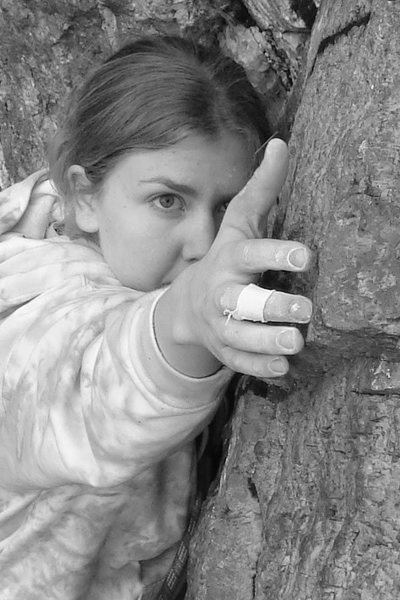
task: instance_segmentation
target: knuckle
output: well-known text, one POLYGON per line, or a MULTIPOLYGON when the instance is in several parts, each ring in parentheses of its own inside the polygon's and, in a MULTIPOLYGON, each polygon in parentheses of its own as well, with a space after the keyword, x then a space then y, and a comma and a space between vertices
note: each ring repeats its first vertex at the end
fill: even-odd
POLYGON ((235 371, 241 371, 241 361, 239 356, 231 347, 226 346, 221 349, 221 356, 223 364, 224 364, 230 368, 235 371))
MULTIPOLYGON (((215 308, 220 311, 225 311, 233 310, 236 305, 235 298, 235 291, 233 286, 228 284, 221 285, 216 285, 214 292, 213 300, 215 308)), ((225 312, 225 316, 229 315, 225 312)))
POLYGON ((224 325, 219 335, 221 343, 225 345, 226 346, 230 346, 230 335, 228 329, 228 327, 224 325))
POLYGON ((268 372, 268 364, 265 363, 265 360, 262 360, 258 357, 252 359, 250 364, 251 372, 254 376, 262 377, 263 376, 268 372))
POLYGON ((255 337, 255 346, 258 352, 265 354, 271 350, 271 339, 269 331, 269 326, 262 326, 262 329, 259 329, 255 337))
POLYGON ((246 241, 241 243, 239 246, 239 258, 242 264, 246 267, 251 267, 252 263, 252 258, 251 245, 248 239, 246 241))
POLYGON ((239 337, 239 333, 235 322, 232 324, 228 324, 231 326, 224 326, 221 336, 224 343, 229 346, 236 345, 237 345, 239 337))

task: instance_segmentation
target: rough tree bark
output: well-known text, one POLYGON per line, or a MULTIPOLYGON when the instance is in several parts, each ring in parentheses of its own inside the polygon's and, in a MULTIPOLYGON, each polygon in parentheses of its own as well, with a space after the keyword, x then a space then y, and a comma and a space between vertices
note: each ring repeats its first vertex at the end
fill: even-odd
POLYGON ((400 597, 400 522, 399 501, 400 471, 400 306, 399 302, 400 264, 399 100, 400 88, 400 3, 386 0, 325 0, 320 7, 304 66, 301 100, 295 119, 290 145, 292 158, 290 176, 281 200, 275 234, 304 241, 315 250, 315 265, 306 277, 277 280, 282 285, 313 296, 316 310, 307 334, 307 349, 293 365, 292 376, 279 385, 242 379, 228 454, 219 485, 208 502, 193 546, 189 600, 277 600, 394 600, 400 597))
POLYGON ((303 44, 305 23, 300 19, 302 31, 292 33, 289 46, 284 31, 296 17, 285 0, 284 19, 271 29, 257 27, 257 11, 252 17, 241 0, 6 0, 0 0, 0 88, 1 92, 0 113, 0 189, 42 166, 45 161, 47 140, 55 131, 58 114, 62 115, 64 104, 70 90, 92 67, 133 36, 147 32, 182 33, 209 43, 217 43, 244 65, 261 93, 273 97, 266 107, 271 121, 276 122, 282 110, 282 106, 298 70, 297 54, 303 44))
POLYGON ((229 447, 219 482, 205 506, 193 545, 187 600, 398 600, 400 596, 399 547, 400 542, 399 491, 400 308, 397 300, 400 274, 399 181, 400 7, 396 0, 321 0, 268 0, 150 0, 0 0, 0 187, 5 186, 44 164, 46 139, 55 129, 58 113, 71 86, 92 66, 133 34, 145 31, 185 32, 216 42, 242 63, 264 97, 274 96, 265 106, 272 121, 280 128, 283 116, 291 130, 291 171, 277 211, 275 235, 302 240, 315 250, 315 262, 308 276, 282 277, 268 283, 312 295, 316 309, 302 356, 292 362, 291 376, 279 382, 240 379, 229 447))

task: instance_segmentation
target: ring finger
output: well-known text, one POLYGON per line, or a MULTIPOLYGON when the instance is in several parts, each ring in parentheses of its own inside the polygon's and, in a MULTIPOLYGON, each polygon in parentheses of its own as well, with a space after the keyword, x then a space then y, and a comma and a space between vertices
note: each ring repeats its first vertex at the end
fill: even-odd
POLYGON ((274 326, 230 319, 228 323, 226 320, 219 326, 223 329, 220 333, 220 338, 225 345, 231 348, 242 351, 259 354, 270 355, 291 355, 299 352, 304 347, 304 341, 302 336, 298 329, 294 327, 274 326))

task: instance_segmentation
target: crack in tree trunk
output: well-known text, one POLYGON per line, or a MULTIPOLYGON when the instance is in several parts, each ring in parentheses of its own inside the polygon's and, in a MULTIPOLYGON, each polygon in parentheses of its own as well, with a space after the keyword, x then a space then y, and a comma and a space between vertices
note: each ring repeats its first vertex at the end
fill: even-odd
POLYGON ((341 37, 349 34, 353 29, 358 28, 366 27, 369 22, 371 17, 371 13, 369 12, 364 15, 358 19, 350 22, 344 27, 341 29, 321 40, 318 46, 314 60, 310 69, 308 75, 311 76, 317 59, 329 46, 335 44, 337 40, 341 37))

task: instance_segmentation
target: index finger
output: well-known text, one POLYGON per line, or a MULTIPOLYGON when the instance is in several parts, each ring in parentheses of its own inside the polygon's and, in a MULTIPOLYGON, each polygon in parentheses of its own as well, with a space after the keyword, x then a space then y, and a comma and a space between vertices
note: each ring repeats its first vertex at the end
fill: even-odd
POLYGON ((242 237, 252 238, 260 236, 263 223, 275 201, 283 185, 287 175, 289 158, 287 145, 282 139, 274 138, 268 144, 262 162, 245 186, 234 199, 230 202, 220 229, 219 235, 227 241, 233 241, 235 231, 242 237))

